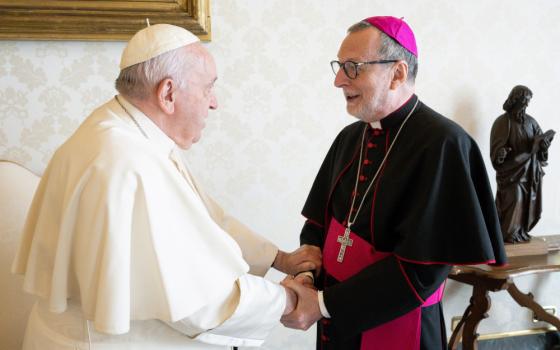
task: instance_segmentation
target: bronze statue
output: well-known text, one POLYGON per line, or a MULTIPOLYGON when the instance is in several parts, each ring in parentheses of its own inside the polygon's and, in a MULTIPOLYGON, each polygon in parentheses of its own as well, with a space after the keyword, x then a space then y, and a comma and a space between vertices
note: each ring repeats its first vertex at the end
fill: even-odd
POLYGON ((528 115, 525 111, 532 97, 532 93, 530 89, 519 84, 513 88, 503 106, 506 113, 496 118, 491 131, 491 160, 496 173, 497 187, 496 204, 504 242, 515 243, 530 241, 529 231, 534 227, 541 217, 542 205, 542 178, 544 173, 542 168, 547 165, 548 149, 555 133, 552 129, 543 134, 535 119, 528 115))

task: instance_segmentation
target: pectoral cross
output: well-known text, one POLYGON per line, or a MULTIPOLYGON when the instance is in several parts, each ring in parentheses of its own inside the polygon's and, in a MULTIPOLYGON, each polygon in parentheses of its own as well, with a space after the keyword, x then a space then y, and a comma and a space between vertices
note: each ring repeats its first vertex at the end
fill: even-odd
POLYGON ((345 231, 343 236, 338 236, 337 238, 337 242, 341 243, 341 244, 337 259, 337 262, 343 262, 344 257, 346 248, 348 246, 352 246, 353 240, 349 238, 350 234, 350 229, 348 226, 345 230, 345 231))

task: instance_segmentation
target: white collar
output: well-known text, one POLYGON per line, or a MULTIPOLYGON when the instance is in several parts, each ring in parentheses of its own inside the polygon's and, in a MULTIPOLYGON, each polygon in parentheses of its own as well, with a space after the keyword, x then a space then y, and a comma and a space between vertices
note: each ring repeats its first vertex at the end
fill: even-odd
POLYGON ((374 129, 382 129, 382 125, 381 125, 380 121, 373 121, 375 122, 370 122, 370 126, 374 129))
POLYGON ((174 141, 168 136, 144 113, 127 100, 127 99, 120 94, 114 98, 124 107, 124 113, 126 117, 135 128, 138 128, 138 131, 143 134, 151 141, 155 143, 166 151, 170 152, 177 147, 174 141), (138 123, 138 125, 134 124, 138 123))

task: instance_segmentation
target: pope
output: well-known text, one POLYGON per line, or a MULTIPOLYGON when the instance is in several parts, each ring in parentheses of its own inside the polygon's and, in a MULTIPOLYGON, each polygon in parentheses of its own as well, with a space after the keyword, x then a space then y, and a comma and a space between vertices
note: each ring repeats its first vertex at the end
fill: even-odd
POLYGON ((23 349, 222 349, 227 346, 259 346, 282 315, 294 310, 296 297, 295 292, 261 278, 271 266, 290 274, 321 267, 320 249, 307 245, 291 253, 286 253, 227 214, 203 190, 180 157, 180 149, 188 149, 200 139, 208 112, 219 107, 214 90, 217 74, 213 58, 194 35, 182 28, 159 23, 139 31, 128 43, 122 54, 116 88, 120 93, 95 110, 54 154, 42 178, 30 209, 13 270, 24 275, 24 291, 40 297, 29 318, 23 349))

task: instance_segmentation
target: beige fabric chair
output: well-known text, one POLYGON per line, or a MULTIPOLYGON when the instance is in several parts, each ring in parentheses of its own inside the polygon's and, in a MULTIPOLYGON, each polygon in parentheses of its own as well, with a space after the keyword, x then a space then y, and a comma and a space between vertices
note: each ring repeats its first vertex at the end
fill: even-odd
POLYGON ((139 350, 149 349, 168 350, 189 349, 198 350, 223 349, 224 347, 199 343, 190 339, 161 322, 153 320, 143 321, 136 321, 131 332, 120 336, 109 336, 95 332, 84 320, 80 309, 70 302, 69 311, 62 314, 53 314, 41 303, 35 304, 36 299, 22 291, 23 276, 10 274, 11 267, 19 242, 25 219, 40 178, 18 164, 0 160, 0 350, 21 350, 26 329, 28 333, 25 345, 27 349, 41 350, 50 349, 87 350, 91 349, 102 350, 130 349, 139 350), (160 338, 166 340, 165 346, 159 343, 160 338))
POLYGON ((15 163, 0 160, 0 350, 12 350, 21 349, 23 337, 30 309, 34 302, 34 298, 22 292, 22 276, 17 276, 10 273, 11 264, 20 240, 20 236, 28 209, 39 181, 39 177, 23 167, 15 163))

